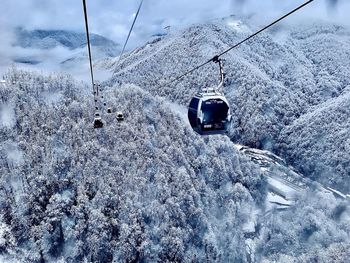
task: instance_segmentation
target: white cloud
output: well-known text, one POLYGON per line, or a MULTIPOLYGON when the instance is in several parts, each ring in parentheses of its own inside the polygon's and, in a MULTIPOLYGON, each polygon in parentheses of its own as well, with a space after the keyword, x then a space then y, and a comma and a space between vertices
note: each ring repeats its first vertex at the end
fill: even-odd
MULTIPOLYGON (((263 17, 272 17, 283 13, 304 2, 300 0, 263 0, 222 0, 218 1, 214 0, 172 0, 145 0, 141 11, 137 28, 135 32, 135 36, 153 35, 150 31, 161 30, 165 25, 180 26, 185 26, 189 24, 229 15, 233 13, 238 14, 258 13, 263 17)), ((6 10, 0 17, 1 24, 8 26, 24 26, 28 29, 38 28, 43 29, 62 29, 83 30, 84 26, 81 1, 61 0, 57 1, 37 0, 2 0, 2 10, 6 10)), ((120 1, 108 0, 101 0, 97 1, 87 0, 91 30, 120 42, 124 39, 138 5, 139 0, 124 0, 120 1)), ((312 4, 300 13, 299 17, 314 16, 339 22, 348 23, 347 15, 350 10, 350 4, 348 0, 315 0, 312 4)))
MULTIPOLYGON (((140 45, 149 39, 152 34, 164 32, 164 27, 169 25, 173 28, 182 28, 194 23, 203 22, 233 14, 242 15, 256 14, 256 18, 261 26, 304 2, 304 0, 219 0, 145 0, 129 43, 128 48, 130 49, 140 45)), ((9 64, 9 58, 22 50, 12 47, 13 37, 11 30, 18 25, 28 29, 67 29, 79 31, 84 31, 84 23, 82 9, 82 1, 60 0, 53 1, 41 0, 2 0, 2 10, 7 10, 0 15, 0 54, 1 58, 0 67, 9 64)), ((87 0, 91 31, 102 35, 122 44, 126 37, 140 0, 87 0)), ((350 21, 347 16, 350 11, 350 0, 316 0, 307 7, 288 19, 286 23, 291 23, 305 19, 315 18, 350 25, 350 21)))

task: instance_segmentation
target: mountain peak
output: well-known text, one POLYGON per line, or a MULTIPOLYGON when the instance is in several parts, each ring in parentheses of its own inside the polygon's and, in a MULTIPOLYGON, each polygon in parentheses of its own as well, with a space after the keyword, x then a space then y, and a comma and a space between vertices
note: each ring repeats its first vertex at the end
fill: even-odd
MULTIPOLYGON (((42 30, 44 29, 27 30, 21 27, 17 27, 15 31, 16 39, 13 45, 18 46, 23 48, 46 49, 52 49, 59 46, 72 50, 82 48, 86 45, 86 36, 84 32, 79 32, 68 30, 42 30)), ((103 36, 97 34, 91 33, 91 45, 96 48, 102 50, 109 56, 116 56, 119 52, 119 45, 113 41, 103 36)))

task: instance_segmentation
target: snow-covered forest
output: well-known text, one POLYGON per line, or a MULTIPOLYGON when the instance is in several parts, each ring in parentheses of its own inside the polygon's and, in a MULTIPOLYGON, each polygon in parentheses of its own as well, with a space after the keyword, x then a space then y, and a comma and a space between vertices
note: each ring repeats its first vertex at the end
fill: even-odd
MULTIPOLYGON (((350 109, 345 106, 350 97, 350 30, 341 26, 318 21, 296 25, 283 25, 263 35, 225 56, 224 68, 226 73, 226 86, 225 91, 232 108, 233 118, 233 127, 230 137, 235 142, 254 147, 271 150, 284 158, 307 176, 327 185, 350 192, 350 161, 349 143, 350 138, 348 117, 350 109)), ((130 53, 114 71, 114 76, 108 83, 134 83, 154 94, 160 95, 187 106, 191 97, 203 87, 217 85, 219 78, 217 65, 213 63, 189 76, 174 85, 165 86, 166 82, 195 65, 202 63, 218 52, 239 41, 259 27, 248 19, 239 20, 234 16, 229 18, 221 19, 210 24, 192 26, 185 30, 163 38, 157 38, 143 47, 130 53)), ((113 67, 113 60, 106 65, 113 67)))
POLYGON ((271 262, 347 262, 350 257, 350 211, 348 199, 341 199, 324 189, 329 186, 350 194, 350 157, 349 112, 350 30, 333 24, 287 26, 269 32, 225 57, 226 86, 225 91, 232 108, 233 126, 229 136, 200 136, 193 132, 181 110, 201 87, 216 84, 219 78, 217 65, 210 65, 175 85, 163 85, 169 78, 201 62, 255 30, 257 26, 249 22, 230 17, 157 38, 126 55, 118 66, 113 58, 100 62, 98 66, 111 68, 115 74, 102 86, 107 106, 125 113, 125 122, 117 122, 114 114, 103 114, 105 128, 97 130, 92 129, 93 97, 89 87, 67 75, 44 76, 14 68, 9 69, 0 85, 0 262, 271 262), (286 174, 295 169, 309 181, 294 197, 290 206, 271 208, 267 201, 271 191, 266 173, 253 159, 237 148, 237 144, 268 150, 282 157, 290 167, 286 174))

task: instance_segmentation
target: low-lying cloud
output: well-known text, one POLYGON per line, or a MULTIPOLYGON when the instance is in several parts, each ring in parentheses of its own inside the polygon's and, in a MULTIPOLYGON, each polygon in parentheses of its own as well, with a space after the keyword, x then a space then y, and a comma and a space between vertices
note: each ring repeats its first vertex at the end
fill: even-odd
MULTIPOLYGON (((263 17, 274 17, 283 13, 304 2, 304 0, 288 0, 284 1, 276 0, 221 0, 219 4, 214 0, 178 0, 174 1, 156 0, 144 0, 144 4, 133 34, 131 46, 137 45, 153 34, 163 30, 164 26, 182 27, 188 25, 234 14, 238 15, 254 13, 263 17)), ((36 0, 2 0, 2 10, 7 10, 0 16, 0 24, 9 27, 23 26, 27 29, 66 29, 80 31, 84 31, 84 25, 81 1, 62 0, 58 1, 36 0)), ((124 0, 120 1, 108 0, 101 0, 97 1, 87 0, 88 10, 91 30, 120 43, 124 41, 138 5, 139 0, 124 0)), ((296 16, 303 17, 317 17, 323 19, 329 19, 338 23, 350 24, 346 16, 350 11, 350 0, 316 0, 296 16)))

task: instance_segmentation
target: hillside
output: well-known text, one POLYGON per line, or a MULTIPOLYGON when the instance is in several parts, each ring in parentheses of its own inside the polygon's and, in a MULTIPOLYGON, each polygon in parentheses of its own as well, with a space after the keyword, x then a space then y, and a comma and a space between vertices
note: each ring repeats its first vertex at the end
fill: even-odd
MULTIPOLYGON (((302 166, 308 166, 310 160, 301 154, 304 150, 315 156, 324 154, 319 152, 323 144, 329 145, 334 143, 329 136, 324 137, 325 141, 316 141, 317 146, 300 149, 294 144, 295 148, 281 147, 286 138, 280 135, 294 127, 293 123, 311 114, 325 103, 338 102, 334 99, 344 95, 350 84, 350 30, 341 26, 318 21, 296 25, 282 25, 260 36, 225 56, 226 94, 231 105, 233 116, 233 128, 230 137, 236 143, 269 150, 285 158, 308 176, 324 183, 328 181, 329 186, 337 187, 349 192, 350 178, 347 164, 343 162, 337 163, 335 155, 328 155, 328 164, 314 161, 315 170, 321 170, 326 165, 328 170, 333 170, 331 174, 317 174, 302 166), (336 170, 332 169, 335 162, 339 166, 336 170)), ((170 100, 187 106, 191 97, 203 87, 215 85, 219 80, 217 65, 210 65, 197 71, 179 82, 168 86, 164 85, 168 80, 205 61, 217 53, 238 42, 261 26, 255 24, 248 19, 239 19, 234 16, 216 21, 210 24, 196 25, 175 34, 159 38, 132 52, 114 70, 114 74, 109 83, 135 83, 153 94, 163 96, 170 100)), ((339 145, 350 139, 350 134, 336 129, 334 136, 340 139, 339 145)), ((323 119, 318 122, 326 122, 330 126, 335 126, 337 121, 329 115, 327 120, 323 119)), ((345 127, 347 114, 346 110, 340 112, 345 127)), ((345 159, 350 159, 350 151, 345 151, 345 159)), ((311 124, 304 122, 305 129, 311 128, 311 124)), ((108 66, 112 68, 115 64, 109 61, 108 66)), ((297 141, 302 138, 293 138, 297 141)))
MULTIPOLYGON (((16 39, 12 45, 17 46, 24 48, 43 49, 52 49, 61 46, 67 48, 71 50, 82 48, 86 48, 86 34, 83 32, 77 32, 65 30, 26 30, 22 28, 17 28, 15 31, 15 35, 16 39)), ((103 53, 107 56, 113 57, 118 55, 119 49, 119 45, 111 40, 99 35, 91 33, 91 45, 94 49, 94 51, 98 52, 103 53)))
MULTIPOLYGON (((296 202, 276 207, 272 204, 284 199, 268 192, 265 178, 266 170, 258 165, 244 154, 225 136, 202 137, 194 133, 182 115, 175 110, 169 111, 170 103, 133 85, 125 85, 107 93, 107 102, 111 107, 125 112, 126 122, 118 123, 113 116, 106 116, 107 125, 105 129, 96 131, 92 127, 91 95, 83 91, 88 89, 77 84, 69 76, 55 76, 45 77, 32 73, 11 69, 1 90, 1 114, 5 110, 11 113, 0 125, 1 176, 0 201, 0 261, 5 262, 155 262, 202 262, 206 260, 210 262, 270 262, 294 260, 327 262, 335 253, 341 262, 348 258, 349 214, 347 201, 338 200, 330 193, 312 187, 298 193, 296 202)), ((272 167, 269 173, 273 176, 287 172, 289 168, 277 168, 272 167)))
MULTIPOLYGON (((78 32, 66 30, 28 30, 20 27, 13 30, 9 36, 4 35, 5 39, 2 49, 2 61, 0 69, 0 75, 4 74, 9 66, 13 65, 30 70, 41 71, 49 76, 51 72, 68 72, 78 79, 83 80, 88 79, 85 76, 88 69, 88 58, 86 44, 86 34, 83 32, 78 32)), ((117 56, 120 51, 120 45, 109 39, 100 35, 91 33, 91 42, 94 62, 111 57, 117 56)), ((102 71, 99 77, 103 75, 102 71)))
POLYGON ((173 86, 158 86, 171 77, 205 60, 258 28, 251 20, 231 17, 203 25, 194 25, 183 31, 160 37, 127 54, 118 66, 114 58, 101 61, 99 66, 114 70, 114 75, 105 84, 103 95, 107 106, 113 109, 111 116, 101 109, 106 128, 99 130, 92 129, 93 100, 90 88, 67 75, 52 74, 47 76, 14 68, 9 69, 0 85, 0 262, 230 262, 255 263, 295 262, 346 263, 350 256, 350 215, 349 200, 348 147, 349 112, 346 106, 349 101, 348 78, 349 34, 346 28, 328 24, 295 26, 284 25, 225 57, 225 70, 227 74, 226 93, 232 107, 234 122, 231 136, 200 136, 193 132, 187 121, 185 107, 192 95, 205 85, 214 85, 218 78, 216 65, 211 65, 173 86), (125 115, 125 122, 116 121, 115 112, 121 110, 125 115), (328 190, 331 184, 336 190, 328 190))
POLYGON ((302 116, 291 125, 284 129, 280 136, 279 141, 284 142, 279 145, 281 147, 281 151, 288 154, 287 159, 297 165, 304 174, 309 174, 311 179, 320 181, 325 185, 336 185, 340 189, 347 191, 350 189, 348 184, 350 167, 349 161, 350 145, 349 130, 350 132, 350 124, 349 120, 350 112, 348 106, 350 102, 350 91, 344 91, 343 94, 320 105, 315 109, 309 113, 302 116))
POLYGON ((182 125, 183 120, 169 111, 162 100, 155 100, 152 96, 136 87, 126 86, 118 96, 111 94, 110 99, 113 104, 122 106, 129 121, 121 124, 110 121, 108 128, 98 131, 92 130, 90 104, 87 97, 78 96, 79 91, 70 79, 59 77, 48 79, 22 72, 16 72, 8 77, 17 84, 4 91, 3 104, 12 105, 16 121, 13 126, 1 128, 2 176, 1 203, 3 224, 10 228, 11 238, 0 249, 11 254, 15 253, 25 260, 36 262, 42 258, 50 262, 61 257, 82 261, 85 257, 94 262, 107 262, 112 257, 118 261, 131 261, 142 257, 149 260, 162 260, 196 258, 201 261, 206 257, 226 258, 245 253, 244 248, 234 246, 227 251, 228 238, 243 242, 243 223, 249 221, 255 205, 261 203, 264 195, 264 183, 256 166, 238 153, 228 140, 216 138, 203 139, 193 133, 189 127, 182 125), (47 91, 61 94, 62 98, 53 103, 47 102, 44 95, 47 91), (232 224, 223 236, 226 221, 232 224), (20 158, 12 158, 14 150, 20 158))

